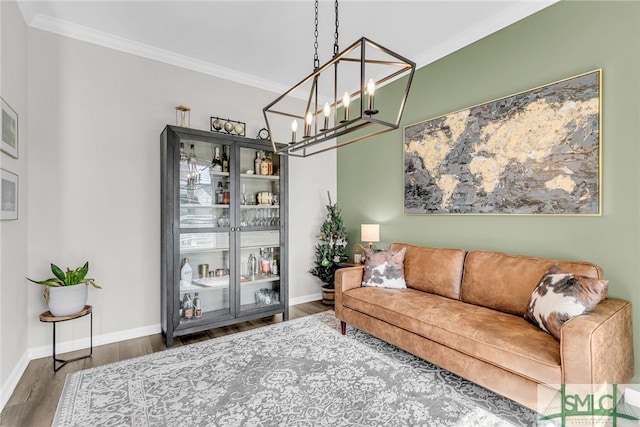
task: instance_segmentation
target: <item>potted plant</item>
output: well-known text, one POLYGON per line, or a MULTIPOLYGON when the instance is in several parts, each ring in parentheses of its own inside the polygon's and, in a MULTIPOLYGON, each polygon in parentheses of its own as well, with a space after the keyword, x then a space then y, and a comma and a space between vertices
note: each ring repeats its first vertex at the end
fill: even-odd
POLYGON ((73 270, 67 268, 66 272, 51 262, 51 270, 54 277, 40 281, 27 278, 29 281, 46 286, 44 293, 45 298, 48 304, 49 310, 53 316, 68 316, 82 311, 87 301, 87 294, 88 284, 90 284, 95 288, 101 289, 101 286, 97 284, 93 278, 86 277, 89 269, 89 264, 87 261, 84 265, 73 270))

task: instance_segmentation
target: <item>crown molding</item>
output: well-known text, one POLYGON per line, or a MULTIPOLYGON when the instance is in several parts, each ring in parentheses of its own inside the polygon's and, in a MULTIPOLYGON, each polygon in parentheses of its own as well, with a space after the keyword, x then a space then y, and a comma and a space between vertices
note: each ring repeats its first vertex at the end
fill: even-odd
MULTIPOLYGON (((250 74, 241 72, 180 54, 141 43, 66 21, 51 17, 37 12, 33 2, 17 0, 17 3, 28 26, 38 29, 138 56, 183 68, 241 84, 276 93, 283 93, 290 89, 290 86, 250 74)), ((439 45, 420 54, 414 59, 418 69, 425 66, 535 13, 559 1, 560 0, 521 0, 502 12, 483 21, 457 36, 447 40, 439 45)))
POLYGON ((238 83, 277 93, 285 92, 289 87, 276 82, 253 75, 206 62, 187 56, 141 43, 66 21, 40 14, 35 14, 27 25, 34 28, 108 48, 205 74, 238 83))
POLYGON ((414 58, 416 64, 416 68, 420 68, 432 63, 454 52, 505 28, 554 4, 561 0, 522 0, 502 12, 491 17, 470 28, 464 32, 455 37, 451 38, 435 47, 426 51, 414 58))

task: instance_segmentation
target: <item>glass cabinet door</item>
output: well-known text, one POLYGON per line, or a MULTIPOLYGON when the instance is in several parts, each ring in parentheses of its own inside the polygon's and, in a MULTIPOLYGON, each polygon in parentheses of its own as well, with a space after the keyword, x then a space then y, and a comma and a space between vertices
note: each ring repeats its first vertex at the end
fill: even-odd
POLYGON ((238 294, 240 312, 267 310, 284 304, 281 298, 280 279, 281 244, 280 201, 280 157, 269 151, 252 148, 240 147, 240 178, 239 182, 240 188, 239 207, 240 217, 237 222, 240 237, 239 246, 240 283, 238 294))
POLYGON ((179 240, 180 266, 179 301, 177 301, 181 325, 186 326, 194 322, 211 320, 219 317, 230 316, 234 298, 230 285, 232 258, 232 249, 230 245, 230 226, 233 220, 231 208, 230 157, 231 153, 228 145, 194 140, 180 140, 179 210, 180 234, 179 240))

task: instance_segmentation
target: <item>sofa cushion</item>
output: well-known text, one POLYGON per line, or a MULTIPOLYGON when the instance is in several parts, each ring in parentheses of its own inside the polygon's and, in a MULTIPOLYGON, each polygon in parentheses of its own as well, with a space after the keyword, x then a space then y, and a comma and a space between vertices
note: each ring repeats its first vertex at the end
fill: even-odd
POLYGON ((407 287, 405 282, 404 273, 404 259, 406 250, 403 248, 397 251, 391 250, 376 250, 365 248, 366 259, 364 268, 362 286, 369 287, 377 287, 403 289, 407 287))
POLYGON ((559 341, 561 328, 564 323, 573 317, 587 313, 593 310, 599 302, 606 298, 608 282, 607 280, 595 279, 580 275, 576 275, 562 271, 559 267, 554 265, 544 274, 531 296, 524 317, 552 335, 559 341))
POLYGON ((557 384, 561 382, 560 344, 550 335, 544 332, 523 318, 412 289, 359 288, 347 290, 342 296, 343 305, 419 335, 486 362, 542 383, 557 384))
POLYGON ((519 316, 524 316, 532 291, 538 284, 543 274, 554 264, 559 266, 562 270, 572 273, 598 279, 602 278, 602 272, 599 267, 591 263, 583 262, 557 261, 546 259, 485 251, 470 251, 466 258, 461 289, 461 300, 475 305, 479 305, 519 316))
POLYGON ((460 294, 460 287, 466 251, 455 249, 429 248, 402 243, 393 243, 389 249, 396 250, 406 248, 404 271, 407 287, 459 300, 460 294))

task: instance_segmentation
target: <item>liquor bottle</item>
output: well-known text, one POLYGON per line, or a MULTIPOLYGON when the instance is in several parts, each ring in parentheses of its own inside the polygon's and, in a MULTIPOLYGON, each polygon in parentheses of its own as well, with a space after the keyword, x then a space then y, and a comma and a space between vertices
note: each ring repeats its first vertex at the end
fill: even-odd
POLYGON ((218 185, 215 194, 215 204, 223 204, 224 198, 224 191, 221 180, 220 182, 219 180, 218 185))
POLYGON ((268 171, 268 175, 272 176, 273 174, 273 164, 272 155, 270 155, 267 157, 268 171))
POLYGON ((189 259, 184 257, 183 261, 183 265, 180 271, 180 276, 181 282, 184 282, 190 284, 192 280, 192 268, 189 263, 189 259))
POLYGON ((194 309, 194 317, 197 318, 201 318, 202 314, 201 301, 198 294, 197 291, 194 295, 193 303, 194 309))
POLYGON ((261 161, 260 152, 258 151, 256 151, 256 157, 254 161, 254 172, 257 176, 258 175, 260 174, 261 165, 261 161))
POLYGON ((278 267, 276 258, 274 257, 271 264, 271 273, 274 275, 278 275, 278 267))
POLYGON ((184 318, 187 319, 191 319, 193 316, 193 302, 189 293, 184 294, 183 303, 183 310, 184 318))
POLYGON ((212 160, 211 166, 211 170, 218 172, 222 172, 223 168, 222 162, 220 156, 220 149, 217 145, 214 149, 214 156, 212 160))
POLYGON ((257 272, 257 260, 254 254, 252 253, 251 253, 248 259, 248 273, 250 277, 250 280, 255 280, 255 276, 257 272))
POLYGON ((187 156, 184 147, 184 143, 180 143, 180 163, 184 164, 185 163, 187 162, 187 156))
POLYGON ((270 266, 271 262, 270 261, 268 252, 260 248, 260 266, 261 264, 260 270, 261 274, 265 275, 269 275, 270 273, 270 266))
POLYGON ((190 144, 190 152, 188 157, 188 161, 189 179, 192 185, 199 180, 199 176, 197 168, 197 158, 195 152, 194 144, 190 144))
POLYGON ((261 158, 260 167, 260 174, 263 175, 269 175, 269 172, 268 163, 265 156, 264 151, 261 158))
POLYGON ((229 172, 229 160, 227 152, 227 148, 229 148, 225 145, 224 147, 223 145, 222 162, 222 171, 225 172, 229 172))
POLYGON ((226 205, 228 205, 230 202, 230 193, 229 184, 228 180, 226 181, 225 182, 223 192, 223 199, 222 203, 226 205))

